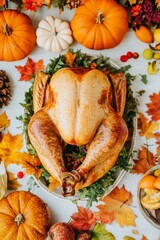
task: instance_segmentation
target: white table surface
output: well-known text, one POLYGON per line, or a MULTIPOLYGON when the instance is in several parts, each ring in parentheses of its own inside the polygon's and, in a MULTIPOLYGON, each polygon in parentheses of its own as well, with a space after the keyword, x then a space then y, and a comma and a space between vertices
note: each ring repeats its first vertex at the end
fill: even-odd
MULTIPOLYGON (((126 35, 122 42, 116 47, 112 49, 97 51, 90 50, 74 42, 70 47, 74 49, 80 49, 89 54, 102 54, 111 58, 114 62, 120 66, 131 64, 132 67, 129 72, 134 75, 147 74, 147 61, 143 59, 142 54, 143 49, 147 48, 148 44, 143 43, 136 38, 133 31, 131 29, 126 35), (118 59, 121 55, 126 53, 127 51, 138 52, 140 56, 138 59, 130 59, 127 63, 123 63, 118 59)), ((118 186, 120 187, 124 184, 127 190, 133 194, 133 212, 137 215, 136 222, 136 227, 119 227, 119 225, 114 222, 110 225, 106 224, 106 228, 113 233, 117 240, 122 240, 125 235, 133 236, 136 240, 140 240, 144 234, 148 240, 156 240, 160 239, 160 231, 147 222, 139 211, 137 204, 137 184, 142 175, 126 173, 124 177, 118 186), (139 234, 133 234, 133 231, 138 231, 139 234)), ((8 106, 0 109, 0 113, 6 111, 11 123, 9 130, 13 135, 21 132, 20 126, 20 122, 15 118, 23 114, 23 109, 19 104, 24 101, 24 94, 30 86, 30 82, 25 82, 19 81, 20 75, 14 66, 24 66, 28 58, 27 56, 25 59, 13 62, 4 62, 0 61, 0 68, 6 71, 11 81, 12 87, 12 99, 8 106)), ((33 192, 46 202, 51 210, 52 216, 52 222, 60 222, 58 221, 68 222, 72 213, 77 211, 77 207, 69 200, 58 198, 46 192, 40 188, 35 187, 33 192)), ((160 87, 160 75, 159 73, 155 75, 148 75, 147 77, 149 81, 147 85, 144 84, 138 79, 134 82, 133 87, 134 93, 140 90, 144 90, 146 91, 140 99, 139 111, 145 113, 146 109, 146 102, 149 102, 149 97, 153 92, 158 94, 160 87)), ((40 20, 44 18, 48 15, 52 15, 55 17, 70 21, 74 13, 74 10, 69 10, 65 8, 64 12, 60 16, 58 9, 52 8, 49 11, 45 6, 35 13, 27 11, 26 13, 30 16, 36 29, 40 20)), ((50 59, 59 56, 51 52, 48 52, 43 49, 36 46, 33 51, 29 56, 34 61, 38 61, 39 59, 43 59, 45 64, 48 64, 50 59)), ((137 132, 136 136, 136 140, 134 149, 137 150, 144 144, 143 140, 137 132)), ((29 176, 26 176, 18 181, 24 185, 19 189, 27 190, 26 184, 29 176)), ((21 169, 17 166, 10 166, 10 168, 15 174, 21 169)), ((79 202, 79 205, 85 207, 85 202, 79 202)), ((97 202, 92 208, 92 210, 97 210, 96 208, 97 202)), ((155 150, 153 144, 152 150, 155 150)), ((11 7, 15 7, 14 3, 11 7)), ((66 52, 65 51, 60 53, 62 54, 66 52)), ((160 63, 158 63, 158 64, 160 68, 160 63)))

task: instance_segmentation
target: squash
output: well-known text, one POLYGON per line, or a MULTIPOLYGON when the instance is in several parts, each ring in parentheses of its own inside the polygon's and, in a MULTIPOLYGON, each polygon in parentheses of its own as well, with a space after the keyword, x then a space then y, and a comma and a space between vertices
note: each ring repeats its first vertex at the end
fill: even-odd
POLYGON ((32 239, 39 240, 44 240, 47 235, 47 232, 49 228, 50 222, 50 216, 48 211, 47 206, 39 197, 29 192, 23 191, 14 191, 1 200, 0 201, 0 239, 11 240, 34 240, 32 239))
POLYGON ((69 23, 60 19, 55 18, 52 16, 47 16, 46 18, 40 21, 36 32, 37 38, 37 43, 39 47, 43 47, 45 50, 55 52, 60 52, 63 50, 67 49, 72 42, 73 42, 72 31, 71 31, 69 23))
POLYGON ((31 19, 25 14, 17 10, 5 10, 0 12, 0 60, 5 61, 14 61, 22 59, 29 55, 33 49, 35 45, 36 40, 36 36, 34 28, 31 19))
POLYGON ((76 40, 78 42, 83 45, 87 48, 96 50, 112 48, 119 44, 121 42, 128 30, 128 15, 126 10, 114 0, 86 0, 83 5, 79 6, 76 10, 74 15, 71 21, 71 28, 73 32, 73 36, 76 40))

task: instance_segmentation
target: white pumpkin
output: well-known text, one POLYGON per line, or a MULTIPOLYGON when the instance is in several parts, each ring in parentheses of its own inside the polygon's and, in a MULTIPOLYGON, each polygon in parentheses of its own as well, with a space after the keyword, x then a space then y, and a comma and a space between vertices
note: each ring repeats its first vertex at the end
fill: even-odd
POLYGON ((52 16, 47 16, 46 18, 40 21, 38 27, 36 31, 36 35, 37 37, 36 41, 39 47, 43 47, 46 50, 54 52, 60 52, 67 49, 73 41, 72 33, 69 23, 60 19, 55 18, 52 16))

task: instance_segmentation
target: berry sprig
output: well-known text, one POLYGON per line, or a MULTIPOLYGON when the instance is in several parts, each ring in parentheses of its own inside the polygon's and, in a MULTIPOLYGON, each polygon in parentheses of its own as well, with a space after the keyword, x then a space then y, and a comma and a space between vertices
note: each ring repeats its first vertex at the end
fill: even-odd
POLYGON ((120 60, 123 62, 129 61, 127 60, 131 58, 137 59, 139 56, 140 55, 136 52, 133 52, 129 51, 124 55, 121 55, 120 60))

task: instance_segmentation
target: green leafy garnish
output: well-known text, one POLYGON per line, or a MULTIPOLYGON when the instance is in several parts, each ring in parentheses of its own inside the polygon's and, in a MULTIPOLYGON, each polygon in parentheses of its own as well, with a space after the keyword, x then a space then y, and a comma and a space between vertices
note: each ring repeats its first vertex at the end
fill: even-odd
MULTIPOLYGON (((94 62, 96 68, 103 71, 105 69, 113 74, 121 71, 121 72, 125 74, 126 80, 127 89, 126 104, 124 113, 123 117, 128 127, 129 131, 129 135, 128 139, 120 153, 117 161, 114 167, 110 170, 100 179, 89 186, 78 191, 78 199, 86 199, 88 208, 92 203, 97 201, 108 191, 110 186, 114 183, 117 178, 117 172, 123 170, 127 171, 131 169, 131 165, 129 162, 129 158, 131 157, 132 139, 135 123, 134 125, 134 121, 137 111, 138 100, 134 98, 133 93, 131 86, 136 77, 127 72, 130 68, 130 65, 120 68, 119 69, 112 64, 109 58, 102 55, 96 56, 89 56, 79 50, 75 51, 71 49, 69 50, 72 54, 76 54, 74 61, 73 66, 78 66, 91 67, 94 62)), ((33 81, 29 90, 25 95, 24 103, 21 103, 24 109, 24 116, 20 116, 19 119, 23 125, 23 130, 26 137, 27 147, 29 153, 36 156, 37 154, 35 150, 29 140, 28 133, 28 124, 33 114, 33 102, 32 98, 33 92, 33 81)), ((62 68, 69 67, 66 62, 65 55, 61 55, 57 58, 51 59, 49 63, 46 67, 45 72, 51 76, 57 71, 62 68)), ((84 157, 84 153, 83 148, 80 147, 78 153, 73 151, 73 155, 75 159, 80 159, 78 158, 84 157)), ((46 186, 49 182, 48 179, 50 175, 43 169, 42 173, 43 177, 46 182, 46 186)))

